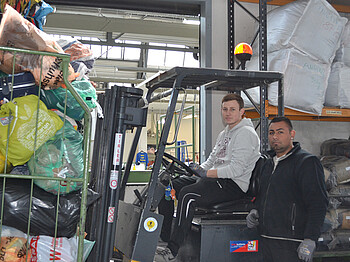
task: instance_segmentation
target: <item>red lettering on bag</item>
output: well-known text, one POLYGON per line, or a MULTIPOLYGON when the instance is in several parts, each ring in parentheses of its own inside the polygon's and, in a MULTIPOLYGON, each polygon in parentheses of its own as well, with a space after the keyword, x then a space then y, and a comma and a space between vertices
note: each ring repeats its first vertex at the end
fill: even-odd
POLYGON ((53 249, 49 249, 51 250, 49 251, 53 253, 52 254, 50 253, 50 258, 49 260, 52 261, 55 259, 55 261, 61 260, 61 258, 57 256, 61 256, 61 253, 56 251, 55 250, 55 257, 54 254, 53 255, 54 251, 53 249))
POLYGON ((39 236, 35 236, 37 237, 33 237, 30 242, 31 254, 31 260, 29 261, 33 262, 37 262, 38 261, 37 252, 37 246, 39 238, 39 236))

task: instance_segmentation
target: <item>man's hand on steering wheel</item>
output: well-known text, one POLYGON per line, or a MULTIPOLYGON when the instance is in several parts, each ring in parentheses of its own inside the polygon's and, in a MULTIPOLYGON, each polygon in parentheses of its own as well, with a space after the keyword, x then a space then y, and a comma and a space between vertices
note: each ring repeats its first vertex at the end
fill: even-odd
POLYGON ((200 177, 207 177, 207 171, 200 166, 199 164, 191 162, 189 165, 189 166, 192 170, 193 171, 197 173, 200 177))
POLYGON ((181 161, 175 157, 169 154, 164 152, 163 159, 162 161, 164 166, 169 166, 169 167, 172 171, 181 175, 185 175, 190 176, 194 175, 198 177, 202 177, 198 172, 197 170, 191 168, 181 161), (172 161, 172 163, 167 160, 166 159, 166 158, 172 161))

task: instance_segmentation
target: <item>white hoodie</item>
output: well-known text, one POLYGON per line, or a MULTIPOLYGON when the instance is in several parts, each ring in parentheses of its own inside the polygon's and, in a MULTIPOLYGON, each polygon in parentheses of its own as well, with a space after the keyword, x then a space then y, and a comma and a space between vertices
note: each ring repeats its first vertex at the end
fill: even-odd
POLYGON ((244 118, 235 126, 230 130, 228 125, 219 135, 215 145, 208 159, 200 165, 206 170, 213 169, 217 169, 218 178, 231 178, 245 193, 248 190, 250 178, 256 162, 260 156, 260 141, 258 136, 250 119, 244 118))

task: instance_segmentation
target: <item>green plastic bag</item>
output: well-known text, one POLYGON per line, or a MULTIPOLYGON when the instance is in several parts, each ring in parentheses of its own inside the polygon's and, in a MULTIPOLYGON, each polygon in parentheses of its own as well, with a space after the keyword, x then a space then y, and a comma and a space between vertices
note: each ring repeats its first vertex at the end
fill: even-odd
MULTIPOLYGON (((85 113, 83 109, 69 91, 61 87, 60 88, 51 90, 41 90, 41 99, 46 105, 50 109, 57 109, 64 113, 64 108, 66 103, 66 115, 74 119, 79 121, 83 118, 85 113), (67 100, 65 100, 66 96, 66 90, 67 92, 67 100)), ((95 108, 96 106, 95 102, 97 99, 96 90, 89 81, 72 81, 72 85, 78 93, 88 106, 90 108, 95 108)))
POLYGON ((2 105, 0 109, 0 151, 5 157, 8 131, 8 128, 10 128, 8 155, 8 160, 13 166, 22 165, 28 161, 34 152, 34 147, 35 139, 36 137, 36 143, 35 147, 38 148, 54 135, 63 125, 63 121, 53 112, 47 109, 43 102, 39 101, 39 114, 38 111, 38 96, 31 95, 16 98, 12 101, 2 105), (38 116, 38 128, 36 131, 36 126, 37 114, 38 116))
MULTIPOLYGON (((83 136, 67 121, 64 122, 64 127, 59 130, 54 137, 50 139, 38 149, 28 162, 28 167, 31 175, 46 177, 78 178, 82 178, 84 169, 83 154, 83 136)), ((67 182, 57 181, 59 180, 42 179, 38 179, 33 182, 38 186, 47 191, 56 194, 66 194, 80 189, 83 184, 79 182, 70 182, 68 187, 67 182)))

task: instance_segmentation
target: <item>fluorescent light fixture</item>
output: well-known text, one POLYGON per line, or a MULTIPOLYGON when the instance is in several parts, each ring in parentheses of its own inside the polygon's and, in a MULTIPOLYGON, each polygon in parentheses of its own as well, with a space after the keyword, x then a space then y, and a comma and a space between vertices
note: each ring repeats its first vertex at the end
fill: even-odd
POLYGON ((183 21, 184 24, 195 25, 200 25, 200 21, 198 20, 191 20, 184 18, 183 21))

